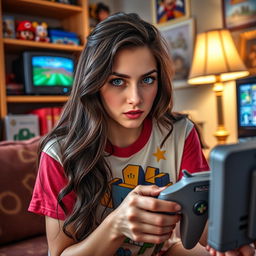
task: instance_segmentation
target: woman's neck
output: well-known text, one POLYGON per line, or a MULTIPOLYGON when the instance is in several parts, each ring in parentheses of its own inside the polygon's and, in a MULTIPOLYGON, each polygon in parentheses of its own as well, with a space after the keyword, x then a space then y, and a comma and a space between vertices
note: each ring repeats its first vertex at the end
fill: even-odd
POLYGON ((127 147, 135 142, 139 137, 141 133, 143 127, 143 123, 140 127, 136 128, 126 128, 116 123, 112 122, 110 123, 109 129, 108 138, 112 145, 122 148, 127 147))

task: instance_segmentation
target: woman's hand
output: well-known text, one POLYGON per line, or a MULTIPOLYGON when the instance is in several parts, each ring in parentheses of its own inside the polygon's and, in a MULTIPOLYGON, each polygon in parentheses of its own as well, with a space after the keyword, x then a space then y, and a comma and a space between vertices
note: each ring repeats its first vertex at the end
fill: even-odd
POLYGON ((252 245, 245 245, 235 250, 225 252, 225 253, 218 252, 214 249, 209 246, 206 246, 206 249, 209 251, 210 255, 215 256, 254 256, 255 254, 255 247, 252 245))
POLYGON ((162 188, 153 185, 143 186, 139 185, 129 193, 117 209, 110 214, 110 217, 113 224, 113 231, 118 236, 122 235, 128 237, 134 241, 139 242, 144 242, 157 244, 165 241, 170 238, 171 235, 176 223, 180 220, 180 214, 169 215, 165 213, 178 213, 181 209, 179 205, 174 202, 166 201, 155 198, 166 187, 162 188))

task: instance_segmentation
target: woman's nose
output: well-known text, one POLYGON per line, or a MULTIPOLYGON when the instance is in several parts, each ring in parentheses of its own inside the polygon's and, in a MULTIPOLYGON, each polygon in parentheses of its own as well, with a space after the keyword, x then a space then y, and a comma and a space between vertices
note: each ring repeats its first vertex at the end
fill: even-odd
POLYGON ((127 93, 127 101, 128 103, 136 106, 137 105, 141 103, 142 101, 141 93, 137 85, 131 85, 128 90, 127 93))

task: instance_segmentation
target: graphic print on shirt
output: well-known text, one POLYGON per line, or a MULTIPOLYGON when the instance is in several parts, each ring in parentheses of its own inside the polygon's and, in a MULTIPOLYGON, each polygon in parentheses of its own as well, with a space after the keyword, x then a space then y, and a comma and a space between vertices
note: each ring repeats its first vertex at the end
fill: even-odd
MULTIPOLYGON (((170 178, 168 173, 164 173, 158 168, 148 166, 144 172, 143 168, 139 165, 135 165, 129 164, 122 171, 123 179, 117 178, 112 179, 109 183, 110 189, 112 195, 111 199, 109 194, 106 194, 101 203, 105 206, 115 209, 120 205, 129 192, 133 189, 138 185, 156 185, 160 187, 164 186, 168 186, 172 185, 170 178)), ((119 256, 128 256, 132 255, 128 245, 132 245, 137 247, 137 251, 136 255, 142 255, 149 249, 156 245, 149 243, 141 243, 135 242, 128 238, 126 238, 123 245, 127 244, 127 248, 122 247, 117 250, 116 255, 119 256)), ((158 162, 165 159, 164 155, 165 151, 161 151, 158 146, 156 153, 153 154, 157 161, 158 162)), ((158 245, 154 250, 153 256, 154 255, 161 250, 162 245, 160 246, 158 245)))

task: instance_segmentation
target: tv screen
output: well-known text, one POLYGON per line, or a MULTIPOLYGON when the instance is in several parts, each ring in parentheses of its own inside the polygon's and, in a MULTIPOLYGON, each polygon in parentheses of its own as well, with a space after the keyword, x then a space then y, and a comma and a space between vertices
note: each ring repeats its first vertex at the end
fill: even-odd
POLYGON ((255 76, 250 77, 236 80, 237 105, 237 118, 238 136, 239 138, 252 137, 256 136, 256 76, 255 76))
POLYGON ((66 54, 55 53, 35 52, 24 52, 23 55, 24 77, 25 94, 46 94, 50 95, 63 94, 68 94, 71 89, 73 83, 75 66, 75 61, 72 55, 66 54))

